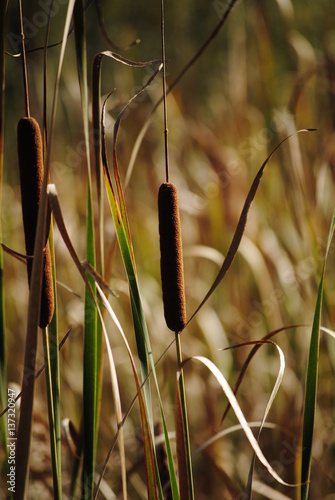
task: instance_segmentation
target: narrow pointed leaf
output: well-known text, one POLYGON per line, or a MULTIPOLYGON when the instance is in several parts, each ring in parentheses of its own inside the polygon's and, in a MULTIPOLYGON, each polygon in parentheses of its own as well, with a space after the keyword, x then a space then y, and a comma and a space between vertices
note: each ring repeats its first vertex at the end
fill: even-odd
MULTIPOLYGON (((189 323, 203 306, 214 292, 225 276, 232 263, 235 256, 238 250, 246 225, 249 212, 257 191, 266 166, 276 151, 280 148, 282 144, 295 134, 292 134, 285 138, 277 145, 264 162, 255 177, 247 196, 231 243, 221 268, 209 290, 200 304, 192 315, 188 322, 189 323)), ((302 129, 294 133, 308 132, 313 131, 316 129, 302 129)))
POLYGON ((319 353, 320 331, 321 318, 325 272, 327 257, 334 233, 335 223, 335 211, 332 218, 324 260, 320 282, 318 287, 318 291, 313 321, 308 360, 306 378, 303 426, 302 451, 301 474, 301 500, 307 500, 308 497, 311 468, 312 448, 316 407, 318 370, 319 364, 319 353))
MULTIPOLYGON (((83 430, 84 451, 83 470, 83 495, 87 498, 92 498, 94 485, 95 458, 99 407, 99 395, 101 391, 101 330, 97 324, 97 311, 89 289, 85 289, 85 323, 84 346, 84 381, 83 430)), ((92 202, 91 168, 90 161, 88 103, 87 72, 86 38, 85 29, 85 13, 83 0, 76 0, 74 12, 74 18, 77 64, 82 106, 84 135, 87 167, 87 210, 86 233, 86 261, 95 268, 95 247, 94 226, 92 202)), ((95 294, 95 281, 89 276, 89 279, 92 289, 95 294)))

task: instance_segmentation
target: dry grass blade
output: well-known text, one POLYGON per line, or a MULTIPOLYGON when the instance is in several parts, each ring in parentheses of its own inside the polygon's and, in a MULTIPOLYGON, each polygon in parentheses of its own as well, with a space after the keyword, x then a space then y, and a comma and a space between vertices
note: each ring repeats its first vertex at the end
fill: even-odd
POLYGON ((92 276, 92 277, 101 288, 106 292, 110 294, 115 297, 117 297, 117 295, 108 285, 99 274, 87 261, 83 261, 81 264, 85 271, 92 276))
POLYGON ((156 65, 161 63, 161 60, 157 59, 146 61, 134 61, 124 57, 117 53, 112 51, 103 51, 95 55, 93 65, 94 71, 100 71, 101 60, 103 56, 113 59, 118 62, 125 65, 130 67, 143 68, 152 65, 156 65))
MULTIPOLYGON (((233 389, 234 395, 236 395, 240 386, 242 382, 247 369, 250 363, 257 352, 261 347, 263 343, 267 341, 274 336, 279 333, 287 330, 304 326, 309 326, 307 325, 303 325, 291 325, 280 328, 270 333, 265 336, 258 342, 254 346, 255 342, 247 342, 229 347, 224 349, 225 350, 235 349, 236 348, 249 345, 254 345, 253 349, 252 349, 243 365, 243 366, 240 372, 237 380, 233 389)), ((223 422, 225 419, 231 407, 230 403, 228 402, 222 417, 220 425, 222 426, 223 422)))
POLYGON ((215 377, 229 400, 232 407, 239 422, 257 457, 274 479, 281 484, 287 486, 294 487, 299 486, 296 484, 291 484, 286 482, 279 476, 265 457, 260 448, 257 441, 252 432, 236 399, 226 379, 214 363, 213 363, 208 359, 202 356, 195 356, 184 361, 184 365, 192 360, 197 360, 207 367, 215 377))
MULTIPOLYGON (((121 325, 115 313, 110 304, 103 293, 98 284, 97 285, 98 297, 107 311, 121 335, 127 349, 133 371, 134 376, 138 378, 137 375, 135 361, 134 361, 130 347, 121 325)), ((103 478, 111 452, 110 452, 106 460, 101 474, 97 483, 96 490, 96 496, 97 496, 99 489, 100 484, 103 478)), ((121 431, 123 427, 125 421, 126 415, 125 418, 118 421, 118 432, 114 439, 118 439, 121 435, 121 431)), ((109 343, 108 339, 105 340, 109 343)), ((112 448, 114 448, 114 444, 112 448)))
MULTIPOLYGON (((280 361, 280 365, 276 381, 268 401, 258 432, 257 437, 257 441, 259 441, 260 435, 264 426, 265 421, 280 387, 284 375, 285 363, 285 358, 283 352, 279 346, 271 340, 268 340, 263 343, 269 343, 275 346, 279 354, 280 361)), ((247 495, 251 498, 252 485, 256 454, 253 454, 252 462, 250 467, 247 486, 246 491, 247 495)))
POLYGON ((59 204, 57 192, 55 185, 49 184, 47 188, 48 197, 53 214, 58 228, 62 236, 64 242, 71 256, 86 285, 91 292, 91 293, 94 298, 94 294, 90 284, 86 276, 84 267, 82 266, 73 246, 67 231, 64 221, 60 205, 59 204))
POLYGON ((187 323, 188 324, 207 301, 221 282, 226 274, 231 265, 239 247, 246 225, 249 212, 252 203, 254 199, 262 177, 266 166, 274 154, 281 146, 285 142, 294 135, 299 133, 315 131, 317 129, 301 129, 282 140, 273 150, 264 162, 258 172, 251 186, 246 199, 231 243, 221 268, 208 292, 187 323))
MULTIPOLYGON (((100 318, 102 322, 103 331, 106 345, 109 363, 113 398, 114 404, 117 423, 117 427, 119 431, 119 444, 121 468, 122 487, 123 497, 125 500, 127 497, 127 485, 126 468, 125 445, 124 435, 122 423, 122 414, 121 399, 116 369, 113 355, 108 336, 103 320, 102 315, 99 310, 100 318)), ((101 299, 104 295, 98 284, 96 284, 98 294, 101 299)), ((99 491, 99 486, 98 484, 96 490, 99 491)), ((101 475, 99 478, 99 484, 101 479, 101 475)))
MULTIPOLYGON (((193 460, 200 455, 204 450, 220 439, 230 434, 244 429, 242 427, 239 423, 224 430, 219 432, 211 438, 205 442, 198 448, 195 451, 192 455, 193 460)), ((276 429, 278 428, 277 424, 265 422, 263 428, 272 429, 276 429)), ((248 422, 249 428, 259 428, 262 422, 258 421, 256 422, 248 422)))
POLYGON ((28 255, 28 256, 24 254, 18 252, 10 248, 6 245, 3 243, 0 244, 5 253, 6 252, 9 255, 21 262, 25 264, 26 264, 28 259, 32 259, 33 257, 28 255))
POLYGON ((335 331, 332 330, 328 328, 321 326, 320 327, 320 331, 322 331, 327 334, 334 339, 335 339, 335 331))
MULTIPOLYGON (((335 373, 334 282, 322 270, 335 194, 335 54, 332 37, 335 2, 274 1, 252 2, 213 0, 210 5, 199 2, 181 10, 178 2, 136 2, 129 6, 104 0, 41 0, 30 2, 2 0, 0 10, 0 296, 0 438, 1 498, 8 496, 8 438, 15 427, 15 479, 19 497, 40 498, 118 498, 201 499, 265 498, 283 500, 289 497, 327 498, 334 490, 332 437, 331 374, 335 373), (44 171, 39 180, 40 205, 29 252, 25 250, 17 160, 15 127, 22 116, 35 117, 41 127, 44 171), (263 455, 284 482, 299 484, 293 489, 277 482, 259 460, 217 379, 202 361, 182 362, 197 355, 211 361, 223 374, 263 455), (174 221, 160 242, 157 199, 162 181, 178 186, 182 245, 174 221), (55 307, 51 322, 40 317, 46 241, 50 249, 55 307), (297 130, 316 124, 320 133, 292 136, 297 130), (71 324, 75 330, 60 352, 60 341, 71 324), (161 285, 161 246, 168 283, 161 285), (267 163, 262 163, 282 139, 287 140, 267 163), (145 92, 145 83, 161 65, 160 73, 145 92), (287 366, 279 391, 278 370, 283 371, 282 352, 287 366), (53 208, 49 235, 48 200, 53 208), (119 319, 130 354, 116 324, 119 319), (314 13, 313 24, 307 22, 310 6, 314 13), (283 350, 272 350, 270 339, 283 350), (109 302, 117 321, 104 304, 109 302), (27 266, 31 282, 28 296, 27 266), (112 88, 115 94, 103 101, 112 88)), ((329 274, 335 270, 335 244, 332 240, 327 263, 329 274)), ((167 210, 170 221, 177 217, 176 205, 167 210)))
POLYGON ((253 491, 260 494, 263 497, 273 500, 291 500, 291 498, 277 491, 273 488, 268 485, 265 484, 255 480, 253 484, 253 491))

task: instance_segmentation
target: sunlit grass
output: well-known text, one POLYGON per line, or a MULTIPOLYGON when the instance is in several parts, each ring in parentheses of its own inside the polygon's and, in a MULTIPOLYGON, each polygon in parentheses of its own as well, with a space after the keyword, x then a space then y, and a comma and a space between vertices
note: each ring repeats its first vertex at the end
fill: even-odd
MULTIPOLYGON (((313 319, 334 203, 334 91, 332 83, 334 68, 333 28, 328 22, 334 15, 334 6, 324 1, 317 6, 300 2, 273 2, 238 2, 222 31, 168 97, 171 178, 178 188, 183 242, 187 319, 195 311, 212 285, 226 256, 251 184, 263 162, 282 139, 300 128, 317 128, 317 132, 297 135, 282 145, 267 166, 251 208, 239 250, 225 278, 181 335, 183 359, 200 355, 214 362, 233 388, 253 345, 227 351, 222 349, 245 342, 259 340, 275 330, 288 327, 271 338, 283 351, 286 366, 281 385, 266 421, 275 427, 263 429, 258 442, 267 460, 286 483, 299 483, 300 465, 295 462, 301 451, 305 380, 313 319)), ((163 115, 159 107, 140 146, 128 185, 124 193, 144 316, 155 362, 174 338, 164 323, 159 267, 157 196, 164 174, 163 115)), ((69 39, 60 85, 49 180, 56 186, 68 233, 80 260, 86 260, 87 168, 73 34, 69 39)), ((85 286, 55 224, 56 269, 58 284, 58 325, 60 340, 72 325, 72 331, 60 352, 61 419, 69 418, 79 432, 83 397, 84 302, 85 286)), ((242 432, 232 433, 214 442, 193 459, 195 495, 200 498, 233 498, 245 492, 253 451, 242 432)), ((335 339, 321 331, 317 399, 309 498, 323 498, 334 491, 333 383, 335 339)), ((15 129, 23 108, 22 82, 14 75, 21 69, 19 60, 6 55, 5 144, 2 208, 2 243, 24 254, 15 136, 15 129)), ((214 378, 201 364, 190 362, 184 368, 191 449, 193 453, 216 433, 238 423, 231 410, 220 426, 227 401, 214 378)), ((182 17, 178 2, 166 6, 167 80, 169 85, 198 49, 218 21, 218 9, 227 6, 223 1, 202 5, 184 4, 182 17)), ((102 2, 107 30, 114 42, 124 47, 139 37, 143 42, 121 55, 137 62, 160 58, 159 5, 110 6, 102 2)), ((4 286, 6 306, 7 382, 21 385, 28 300, 25 265, 4 253, 4 286)), ((106 294, 126 336, 140 374, 128 281, 115 233, 115 227, 104 187, 102 202, 103 212, 104 278, 116 295, 106 294)), ((101 98, 116 88, 106 105, 105 133, 108 159, 112 166, 113 126, 122 107, 148 80, 155 69, 128 67, 106 57, 101 68, 101 98)), ((263 345, 250 363, 236 397, 247 421, 261 421, 280 367, 274 347, 263 345)), ((35 383, 33 450, 29 491, 32 497, 52 498, 51 467, 38 471, 39 457, 49 455, 46 390, 41 376, 35 383)), ((147 90, 130 105, 122 119, 116 151, 122 186, 137 135, 161 94, 161 78, 158 74, 147 90)), ((128 498, 147 498, 147 492, 140 408, 137 401, 124 422, 128 498)), ((108 362, 104 357, 100 419, 94 469, 100 474, 117 429, 108 362)), ((177 362, 173 345, 155 369, 173 455, 175 451, 175 391, 177 362)), ((111 318, 103 312, 114 358, 123 413, 127 411, 137 389, 126 348, 111 318)), ((324 303, 321 324, 332 330, 334 322, 334 244, 330 245, 324 284, 324 303)), ((28 67, 31 80, 31 105, 42 124, 40 82, 42 58, 40 52, 28 52, 28 67)), ((88 73, 94 55, 109 48, 98 28, 93 4, 87 12, 88 73)), ((277 484, 256 459, 254 474, 254 499, 261 498, 260 482, 293 499, 299 490, 277 484)), ((110 457, 103 480, 114 493, 122 494, 120 460, 117 446, 110 457)), ((74 458, 70 450, 77 445, 62 434, 62 476, 64 499, 68 493, 74 458)), ((59 5, 59 13, 51 20, 51 42, 60 40, 66 7, 59 5)), ((51 96, 60 48, 48 49, 48 82, 51 96)), ((100 223, 94 172, 91 179, 95 230, 100 223)), ((151 380, 153 423, 161 421, 158 396, 151 380)), ((18 6, 10 3, 7 32, 15 32, 18 6)), ((28 49, 43 45, 42 28, 27 44, 28 49)), ((25 7, 27 19, 32 20, 37 8, 33 3, 25 7)), ((44 363, 40 337, 36 368, 44 363)), ((4 48, 14 53, 7 36, 4 48)), ((93 143, 91 135, 91 158, 93 163, 93 143)))

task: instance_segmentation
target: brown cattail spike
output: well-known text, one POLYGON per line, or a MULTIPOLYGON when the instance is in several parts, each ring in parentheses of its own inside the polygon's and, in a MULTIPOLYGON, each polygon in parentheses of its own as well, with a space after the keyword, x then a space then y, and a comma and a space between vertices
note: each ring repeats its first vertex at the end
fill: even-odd
POLYGON ((181 232, 178 203, 178 195, 176 186, 171 183, 164 183, 160 186, 158 198, 159 226, 161 261, 161 274, 163 297, 164 312, 165 318, 168 328, 175 332, 179 332, 185 327, 186 321, 186 309, 185 304, 184 281, 182 246, 181 232))
MULTIPOLYGON (((42 142, 40 129, 36 120, 31 117, 20 118, 17 129, 18 151, 20 178, 23 221, 25 237, 26 252, 28 256, 32 256, 34 252, 34 247, 37 224, 38 211, 41 195, 44 168, 43 163, 42 142)), ((49 246, 47 243, 44 251, 43 274, 41 301, 41 308, 39 326, 44 329, 50 322, 52 318, 54 309, 54 303, 53 280, 51 266, 51 259, 49 246)), ((32 259, 27 260, 28 281, 30 286, 32 266, 32 259)))

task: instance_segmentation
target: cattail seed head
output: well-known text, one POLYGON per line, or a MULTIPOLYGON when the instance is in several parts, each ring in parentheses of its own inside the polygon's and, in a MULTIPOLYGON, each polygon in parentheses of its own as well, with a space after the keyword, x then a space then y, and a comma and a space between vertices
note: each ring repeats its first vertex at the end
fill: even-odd
MULTIPOLYGON (((17 131, 18 152, 21 190, 22 208, 26 252, 28 256, 33 256, 34 250, 38 212, 41 195, 43 179, 43 154, 41 133, 38 123, 34 118, 28 117, 24 117, 19 120, 17 131)), ((42 328, 46 327, 50 322, 52 318, 54 309, 54 302, 53 281, 49 246, 47 243, 43 253, 43 271, 41 301, 40 326, 42 328)), ((30 286, 32 266, 32 259, 27 260, 28 282, 30 286)))
POLYGON ((171 183, 164 183, 160 186, 158 198, 159 229, 160 239, 161 265, 161 274, 163 298, 164 312, 166 323, 169 329, 175 332, 179 332, 185 327, 186 321, 186 308, 185 303, 184 280, 181 232, 179 213, 177 187, 171 183))
POLYGON ((41 298, 41 304, 40 319, 39 324, 40 328, 45 328, 51 321, 53 316, 54 310, 54 301, 53 280, 51 258, 49 244, 47 243, 43 253, 44 257, 43 266, 43 276, 41 298))

